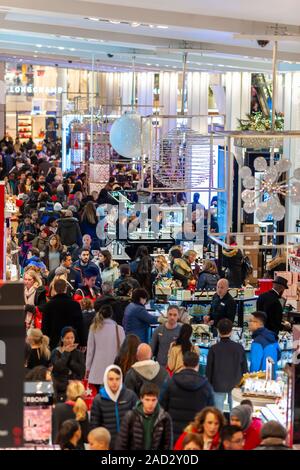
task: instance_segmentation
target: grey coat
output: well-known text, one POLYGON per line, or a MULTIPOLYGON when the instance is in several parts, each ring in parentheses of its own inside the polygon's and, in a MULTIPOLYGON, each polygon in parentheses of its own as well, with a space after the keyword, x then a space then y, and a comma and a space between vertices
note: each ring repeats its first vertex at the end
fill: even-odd
POLYGON ((125 334, 123 328, 111 319, 105 319, 102 328, 97 330, 95 333, 91 328, 88 337, 86 363, 86 370, 90 371, 89 376, 89 382, 93 384, 103 384, 103 378, 105 370, 107 367, 114 363, 115 358, 118 354, 117 339, 117 327, 119 332, 120 346, 121 346, 125 338, 125 334))

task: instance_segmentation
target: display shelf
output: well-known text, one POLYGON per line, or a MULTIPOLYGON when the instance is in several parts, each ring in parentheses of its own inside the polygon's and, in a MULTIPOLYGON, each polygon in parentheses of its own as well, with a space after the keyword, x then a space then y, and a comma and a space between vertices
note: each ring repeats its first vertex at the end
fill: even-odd
POLYGON ((23 115, 17 115, 17 133, 21 141, 22 140, 26 140, 32 137, 32 118, 31 116, 23 115))

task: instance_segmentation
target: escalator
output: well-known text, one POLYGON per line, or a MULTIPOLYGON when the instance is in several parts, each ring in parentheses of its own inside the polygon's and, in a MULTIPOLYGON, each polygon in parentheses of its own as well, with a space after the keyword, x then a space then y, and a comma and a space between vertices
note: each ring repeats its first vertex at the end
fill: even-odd
POLYGON ((264 74, 260 73, 256 73, 252 75, 251 103, 251 113, 256 112, 262 112, 265 117, 270 117, 270 111, 272 107, 272 93, 270 85, 269 86, 267 82, 264 74))

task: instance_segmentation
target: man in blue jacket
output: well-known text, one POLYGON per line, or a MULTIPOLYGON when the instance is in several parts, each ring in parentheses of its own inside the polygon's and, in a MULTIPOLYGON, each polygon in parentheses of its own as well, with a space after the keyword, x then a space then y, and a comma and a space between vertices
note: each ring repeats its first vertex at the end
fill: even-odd
POLYGON ((142 343, 149 343, 149 328, 151 324, 158 324, 158 318, 148 313, 145 307, 148 298, 148 294, 146 290, 142 288, 138 288, 133 291, 132 297, 132 301, 126 308, 124 313, 123 324, 124 329, 126 335, 130 334, 134 334, 138 336, 142 343))
POLYGON ((263 312, 257 311, 252 314, 249 325, 249 329, 252 333, 252 337, 253 341, 251 346, 250 357, 250 372, 262 371, 266 371, 266 361, 269 356, 274 360, 274 376, 277 368, 277 363, 281 356, 281 352, 276 337, 275 333, 264 327, 267 320, 267 315, 263 312))

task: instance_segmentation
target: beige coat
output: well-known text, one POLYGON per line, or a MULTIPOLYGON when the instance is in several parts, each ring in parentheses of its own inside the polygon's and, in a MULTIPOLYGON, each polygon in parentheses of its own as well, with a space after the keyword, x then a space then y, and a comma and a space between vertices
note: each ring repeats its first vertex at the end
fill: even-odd
MULTIPOLYGON (((168 361, 167 365, 170 371, 174 373, 180 372, 183 368, 184 370, 183 356, 182 352, 181 345, 175 345, 175 343, 172 343, 169 350, 168 355, 168 361)), ((199 349, 197 346, 193 345, 191 351, 196 353, 199 355, 200 354, 199 349)))

